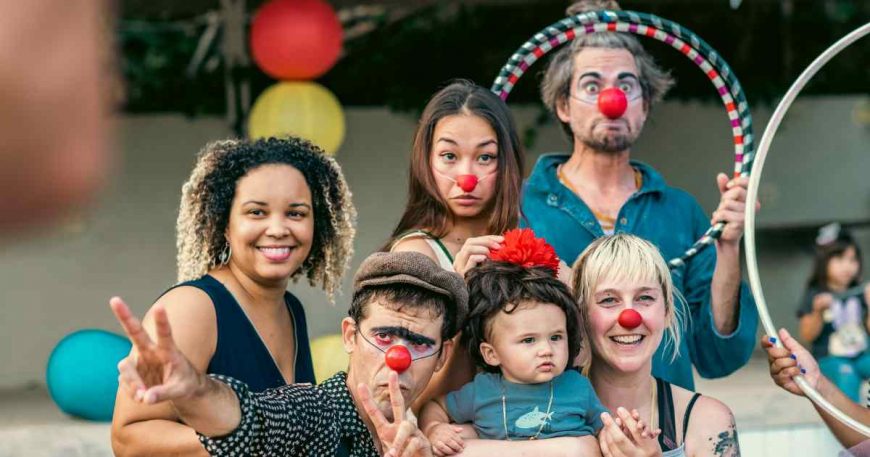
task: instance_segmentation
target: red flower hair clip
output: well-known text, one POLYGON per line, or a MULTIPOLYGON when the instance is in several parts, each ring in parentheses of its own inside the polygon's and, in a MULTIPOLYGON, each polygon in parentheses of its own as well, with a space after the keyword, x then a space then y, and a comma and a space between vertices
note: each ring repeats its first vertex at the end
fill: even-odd
POLYGON ((489 256, 491 260, 496 261, 508 262, 528 268, 533 267, 544 267, 552 270, 554 275, 558 275, 559 265, 559 259, 553 247, 542 238, 537 238, 531 229, 514 229, 503 233, 504 241, 502 247, 497 250, 490 250, 489 256))

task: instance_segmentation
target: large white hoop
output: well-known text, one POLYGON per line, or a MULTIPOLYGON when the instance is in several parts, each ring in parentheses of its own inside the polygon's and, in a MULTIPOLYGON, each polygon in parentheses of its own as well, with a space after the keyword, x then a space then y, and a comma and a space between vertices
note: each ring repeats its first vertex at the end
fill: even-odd
MULTIPOLYGON (((757 304, 759 316, 766 333, 772 336, 778 333, 770 317, 760 281, 755 246, 755 202, 757 202, 758 192, 764 164, 769 148, 784 115, 798 94, 823 65, 845 48, 870 32, 870 21, 836 42, 813 61, 794 82, 776 108, 762 135, 754 162, 749 184, 745 214, 745 246, 747 267, 751 290, 757 304)), ((845 414, 825 399, 807 383, 803 376, 796 376, 794 380, 808 398, 846 425, 870 438, 870 428, 845 414)), ((782 346, 778 338, 776 345, 782 346)))

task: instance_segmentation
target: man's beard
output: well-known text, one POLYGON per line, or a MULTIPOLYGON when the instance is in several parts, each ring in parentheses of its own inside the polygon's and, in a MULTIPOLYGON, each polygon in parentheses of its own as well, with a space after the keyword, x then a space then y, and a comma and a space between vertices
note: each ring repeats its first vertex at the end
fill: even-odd
POLYGON ((629 149, 633 144, 637 137, 632 135, 630 130, 625 133, 621 133, 615 134, 610 132, 598 133, 594 133, 595 125, 593 125, 590 134, 579 136, 579 140, 587 147, 594 150, 606 153, 615 154, 629 149))

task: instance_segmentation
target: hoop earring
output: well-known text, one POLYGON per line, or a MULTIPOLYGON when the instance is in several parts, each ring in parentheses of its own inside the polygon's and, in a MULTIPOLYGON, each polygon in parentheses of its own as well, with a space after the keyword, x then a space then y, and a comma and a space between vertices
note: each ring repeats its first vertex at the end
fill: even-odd
POLYGON ((227 265, 232 255, 232 251, 231 247, 227 241, 224 248, 221 252, 219 256, 219 261, 221 266, 227 265))

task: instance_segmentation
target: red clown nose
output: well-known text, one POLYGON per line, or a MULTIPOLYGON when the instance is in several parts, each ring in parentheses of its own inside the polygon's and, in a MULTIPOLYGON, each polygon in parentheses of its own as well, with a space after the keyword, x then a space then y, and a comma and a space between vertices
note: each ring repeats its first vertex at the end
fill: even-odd
POLYGON ((618 318, 618 322, 621 327, 628 329, 633 329, 639 326, 642 322, 642 316, 638 312, 633 309, 624 309, 620 314, 618 318))
POLYGON ((456 182, 459 187, 465 192, 470 192, 474 190, 479 181, 476 175, 461 175, 456 178, 456 182))
POLYGON ((611 119, 618 119, 623 115, 627 107, 627 99, 625 93, 618 88, 612 87, 601 91, 598 98, 598 107, 601 113, 611 119))
POLYGON ((391 346, 386 352, 385 361, 387 366, 398 373, 401 373, 408 369, 411 364, 412 360, 410 352, 404 345, 391 346))

